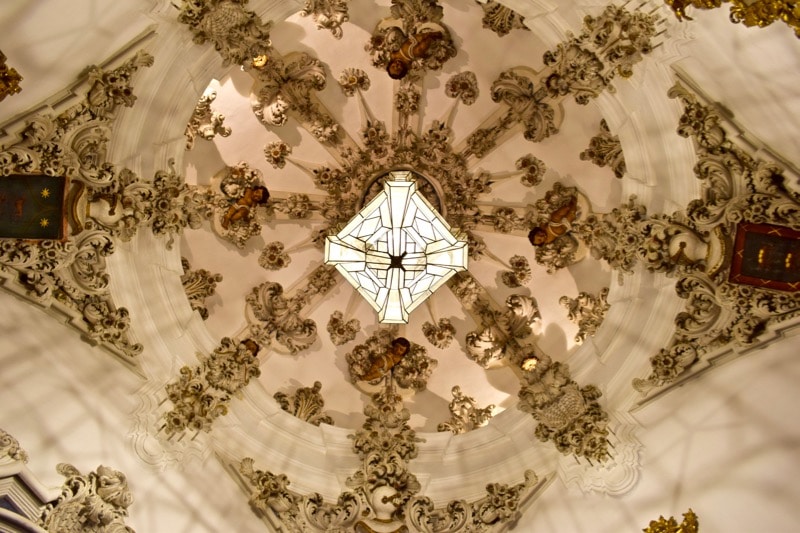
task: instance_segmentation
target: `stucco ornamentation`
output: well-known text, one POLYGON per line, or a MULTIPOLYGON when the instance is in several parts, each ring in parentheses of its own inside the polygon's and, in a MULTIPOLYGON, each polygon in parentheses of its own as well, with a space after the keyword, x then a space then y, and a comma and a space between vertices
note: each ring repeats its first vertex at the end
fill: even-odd
POLYGON ((128 514, 127 508, 133 503, 133 497, 128 487, 126 476, 122 473, 106 466, 99 466, 96 471, 83 475, 72 465, 62 463, 57 466, 57 472, 66 477, 61 494, 56 502, 46 505, 39 524, 47 531, 69 533, 133 533, 133 529, 125 525, 124 521, 128 514))
POLYGON ((457 51, 449 31, 442 23, 443 9, 435 0, 392 0, 391 16, 378 24, 365 48, 372 58, 372 64, 377 68, 389 71, 390 76, 400 78, 408 76, 409 81, 419 79, 427 70, 440 70, 444 63, 455 56, 457 51))
POLYGON ((537 355, 538 362, 531 370, 524 372, 519 393, 518 408, 525 412, 531 413, 538 423, 534 434, 542 441, 551 441, 559 452, 585 458, 590 461, 605 462, 609 456, 608 427, 608 415, 597 402, 602 393, 593 385, 581 387, 571 378, 568 366, 559 362, 553 362, 548 355, 537 355))
POLYGON ((322 387, 321 383, 317 380, 312 387, 299 387, 293 393, 289 394, 282 392, 277 392, 273 396, 283 410, 305 421, 317 426, 322 423, 333 425, 333 420, 327 413, 323 411, 324 405, 324 400, 320 392, 322 387))
POLYGON ((302 291, 290 297, 283 296, 283 288, 280 284, 273 282, 266 282, 252 289, 251 293, 246 297, 251 334, 257 341, 265 346, 281 347, 293 355, 308 347, 317 340, 317 329, 316 324, 313 320, 301 318, 300 312, 308 300, 309 291, 302 291))
POLYGON ((481 6, 484 12, 484 16, 482 20, 483 27, 491 30, 501 37, 506 35, 514 29, 528 29, 524 23, 524 18, 516 12, 509 8, 493 0, 476 0, 481 6))
POLYGON ((181 277, 181 281, 192 309, 198 312, 205 321, 208 317, 208 311, 205 300, 215 294, 217 283, 222 281, 222 274, 212 274, 210 271, 203 269, 192 270, 189 261, 185 258, 181 258, 183 273, 181 277))
POLYGON ((164 432, 170 437, 189 430, 209 432, 214 421, 219 417, 227 414, 227 407, 233 394, 245 387, 251 379, 261 375, 257 358, 260 346, 250 339, 238 342, 226 337, 221 340, 219 346, 198 365, 181 367, 179 377, 165 386, 166 394, 173 407, 162 415, 164 432))
POLYGON ((676 293, 686 300, 685 309, 675 317, 676 329, 671 343, 651 358, 652 372, 645 379, 634 379, 633 387, 643 393, 680 381, 699 362, 725 346, 747 346, 756 343, 769 326, 800 315, 800 293, 779 291, 768 288, 734 283, 729 280, 730 264, 728 258, 730 241, 738 225, 744 222, 800 229, 800 196, 786 187, 786 180, 777 164, 754 158, 728 138, 721 115, 711 106, 702 104, 696 96, 678 84, 671 89, 669 95, 680 100, 685 108, 678 125, 678 134, 693 139, 698 158, 694 173, 703 183, 701 198, 691 201, 684 211, 667 218, 657 219, 659 224, 649 225, 648 243, 654 242, 653 235, 659 235, 660 247, 650 246, 650 253, 642 257, 653 261, 658 270, 677 273, 676 293))
POLYGON ((527 351, 526 339, 533 334, 533 326, 539 322, 541 318, 536 300, 531 297, 523 295, 510 295, 505 302, 506 310, 494 310, 489 303, 480 298, 473 307, 479 316, 482 323, 481 329, 468 333, 466 337, 467 355, 482 367, 486 368, 507 358, 511 361, 518 363, 527 351))
MULTIPOLYGON (((405 389, 411 389, 418 392, 426 388, 427 382, 439 362, 429 357, 425 348, 415 343, 411 343, 408 351, 391 369, 391 381, 405 389)), ((396 328, 389 327, 381 329, 366 339, 364 343, 356 345, 346 356, 350 377, 353 383, 363 380, 375 361, 379 360, 391 350, 396 328)), ((383 374, 372 381, 378 382, 383 379, 383 374)))
POLYGON ((255 13, 244 9, 249 0, 184 0, 181 5, 178 21, 189 26, 196 44, 210 42, 220 54, 225 65, 234 64, 248 66, 252 63, 253 59, 270 53, 271 49, 270 34, 271 22, 263 23, 255 13))
POLYGON ((459 386, 454 386, 451 391, 453 398, 449 404, 449 409, 451 414, 451 418, 437 426, 437 432, 449 431, 455 434, 461 434, 484 425, 491 419, 493 410, 495 406, 491 404, 483 408, 479 408, 474 398, 464 394, 459 386))
POLYGON ((209 92, 201 96, 193 112, 185 131, 185 135, 187 139, 186 146, 186 150, 192 150, 198 137, 208 141, 213 140, 215 136, 228 137, 232 132, 231 128, 223 124, 226 117, 222 114, 211 109, 211 105, 216 98, 217 92, 209 92))
POLYGON ((424 335, 429 342, 436 347, 442 349, 447 348, 452 342, 455 336, 456 330, 449 319, 445 318, 441 318, 435 323, 427 322, 423 323, 422 330, 424 335))
POLYGON ((607 297, 610 289, 606 287, 600 290, 598 294, 594 296, 586 292, 581 291, 576 298, 571 298, 567 296, 562 296, 558 302, 567 309, 569 320, 578 325, 579 329, 575 337, 575 342, 581 344, 585 341, 587 337, 593 336, 603 321, 610 305, 607 301, 607 297))
POLYGON ((1 428, 0 429, 0 464, 10 461, 27 463, 28 459, 28 454, 19 444, 18 440, 1 428))
POLYGON ((347 0, 306 0, 304 8, 298 13, 302 16, 307 16, 311 15, 318 29, 328 29, 336 39, 340 39, 343 34, 341 25, 349 20, 347 0))
POLYGON ((331 315, 327 326, 327 330, 334 345, 340 346, 355 339, 356 335, 361 329, 360 321, 356 319, 352 319, 345 321, 342 311, 334 311, 331 315))
POLYGON ((618 136, 611 134, 606 121, 603 118, 600 123, 600 133, 591 139, 589 147, 580 154, 580 159, 590 161, 594 164, 600 167, 608 167, 613 170, 614 174, 617 178, 622 178, 626 172, 626 165, 620 141, 618 136))

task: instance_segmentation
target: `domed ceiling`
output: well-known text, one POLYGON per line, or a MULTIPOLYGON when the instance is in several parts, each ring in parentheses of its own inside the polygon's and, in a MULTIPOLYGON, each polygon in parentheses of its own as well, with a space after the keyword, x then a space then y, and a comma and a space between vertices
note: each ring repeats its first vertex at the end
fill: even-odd
MULTIPOLYGON (((692 375, 713 350, 754 343, 766 325, 795 317, 799 305, 795 293, 765 290, 758 313, 744 303, 754 289, 728 282, 738 220, 782 226, 789 241, 799 229, 796 194, 782 184, 781 170, 755 161, 733 145, 720 124, 729 118, 705 101, 694 76, 709 64, 677 61, 679 47, 691 42, 665 5, 556 6, 543 2, 415 0, 288 3, 208 0, 151 6, 152 22, 110 65, 91 71, 86 107, 88 128, 67 136, 85 189, 71 188, 70 235, 105 230, 118 246, 107 258, 107 303, 85 317, 87 335, 105 344, 144 379, 133 429, 134 448, 144 462, 163 468, 213 454, 230 470, 267 524, 301 531, 396 531, 403 525, 426 531, 498 530, 517 520, 521 509, 555 480, 583 489, 621 495, 637 482, 640 447, 631 410, 692 375), (397 175, 407 176, 468 250, 468 267, 446 279, 398 323, 381 323, 377 311, 325 257, 326 238, 337 234, 397 175), (737 158, 739 171, 719 171, 713 157, 737 158), (93 125, 106 119, 110 142, 96 141, 93 125), (715 191, 729 179, 725 206, 715 191), (706 188, 696 177, 716 176, 706 188), (745 214, 725 218, 714 209, 745 214)), ((388 275, 411 276, 392 255, 388 275)))

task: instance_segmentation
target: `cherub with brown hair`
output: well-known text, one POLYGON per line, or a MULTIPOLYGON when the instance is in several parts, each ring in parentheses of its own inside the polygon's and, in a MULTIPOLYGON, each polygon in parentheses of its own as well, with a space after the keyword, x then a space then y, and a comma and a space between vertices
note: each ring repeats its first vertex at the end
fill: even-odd
POLYGON ((576 219, 578 210, 577 201, 577 196, 572 196, 569 201, 557 209, 551 214, 548 222, 539 226, 532 228, 528 234, 528 238, 531 244, 536 247, 552 243, 559 237, 570 231, 572 227, 571 223, 576 219))
POLYGON ((413 34, 407 37, 405 41, 398 50, 392 52, 386 68, 390 77, 394 79, 402 79, 407 75, 415 59, 423 59, 427 57, 432 43, 443 38, 443 33, 438 31, 429 31, 413 34))
POLYGON ((224 229, 228 229, 231 223, 234 223, 243 219, 248 219, 251 215, 250 210, 257 205, 265 205, 270 197, 268 189, 263 186, 260 185, 246 188, 242 196, 231 206, 222 218, 221 224, 224 229))
POLYGON ((410 342, 404 337, 398 337, 393 339, 386 353, 377 356, 370 361, 370 368, 359 378, 364 381, 372 381, 385 376, 409 353, 411 346, 410 342))

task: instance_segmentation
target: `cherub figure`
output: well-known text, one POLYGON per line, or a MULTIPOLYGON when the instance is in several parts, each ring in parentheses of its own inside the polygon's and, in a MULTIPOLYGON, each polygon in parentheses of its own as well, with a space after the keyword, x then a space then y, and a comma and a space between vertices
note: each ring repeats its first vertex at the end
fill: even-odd
POLYGON ((251 216, 251 209, 258 205, 265 205, 270 197, 268 189, 264 186, 258 185, 259 186, 247 187, 241 197, 236 200, 222 217, 221 224, 224 229, 228 229, 231 223, 235 223, 243 219, 249 220, 251 216))
POLYGON ((528 235, 528 239, 532 245, 537 247, 552 243, 559 237, 569 232, 572 228, 572 223, 578 215, 577 196, 572 196, 569 201, 550 214, 550 220, 546 223, 531 229, 528 235))
POLYGON ((385 376, 409 353, 411 346, 410 342, 404 337, 399 337, 392 340, 389 348, 386 353, 375 356, 370 362, 370 368, 359 378, 364 381, 373 381, 385 376))
POLYGON ((424 59, 428 57, 431 44, 443 38, 443 33, 439 31, 428 31, 413 34, 407 37, 399 49, 391 53, 389 61, 386 68, 390 77, 394 79, 402 79, 407 75, 415 59, 424 59))

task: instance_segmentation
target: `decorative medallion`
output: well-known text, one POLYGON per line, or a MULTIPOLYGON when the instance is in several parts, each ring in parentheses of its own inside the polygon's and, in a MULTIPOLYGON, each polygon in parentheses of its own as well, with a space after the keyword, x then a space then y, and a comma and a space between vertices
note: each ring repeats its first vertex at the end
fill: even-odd
POLYGON ((382 323, 408 323, 408 314, 456 273, 467 269, 467 242, 458 239, 451 233, 449 225, 418 191, 411 171, 392 171, 384 181, 384 191, 371 200, 337 235, 326 238, 325 262, 334 266, 376 310, 382 323))

